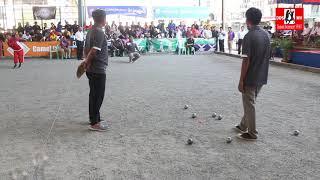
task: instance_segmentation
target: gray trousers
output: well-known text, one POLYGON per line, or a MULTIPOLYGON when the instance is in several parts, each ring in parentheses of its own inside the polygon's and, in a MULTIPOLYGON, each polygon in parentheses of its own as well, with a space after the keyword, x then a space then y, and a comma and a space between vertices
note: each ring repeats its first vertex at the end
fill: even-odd
POLYGON ((242 119, 240 124, 240 128, 245 131, 246 130, 248 130, 248 133, 253 136, 255 137, 257 136, 256 125, 256 118, 255 107, 256 99, 262 87, 263 86, 258 86, 260 87, 245 87, 244 89, 244 93, 242 93, 242 98, 244 111, 244 115, 242 119))
POLYGON ((139 57, 140 59, 140 54, 137 52, 132 52, 134 53, 130 53, 128 54, 129 58, 130 63, 131 62, 137 60, 139 57))

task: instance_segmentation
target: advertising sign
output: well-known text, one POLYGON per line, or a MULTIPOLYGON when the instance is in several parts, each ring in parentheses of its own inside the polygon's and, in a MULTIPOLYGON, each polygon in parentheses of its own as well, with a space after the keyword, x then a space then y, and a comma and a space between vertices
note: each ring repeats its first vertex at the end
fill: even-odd
POLYGON ((276 30, 303 30, 304 28, 304 12, 303 8, 276 8, 276 30))
POLYGON ((101 9, 105 10, 107 15, 114 15, 112 14, 121 15, 129 16, 142 17, 146 17, 147 15, 147 8, 143 6, 89 6, 87 7, 88 11, 89 17, 92 17, 92 12, 96 9, 101 9))

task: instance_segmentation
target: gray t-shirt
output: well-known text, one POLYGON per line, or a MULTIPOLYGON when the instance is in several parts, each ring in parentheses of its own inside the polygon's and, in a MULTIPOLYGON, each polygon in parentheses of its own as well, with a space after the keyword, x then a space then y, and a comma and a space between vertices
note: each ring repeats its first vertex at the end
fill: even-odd
POLYGON ((101 28, 100 28, 93 26, 91 30, 87 33, 86 38, 85 45, 85 49, 89 50, 92 48, 96 49, 97 51, 96 55, 94 58, 90 67, 87 71, 88 72, 101 74, 105 74, 106 73, 106 69, 108 65, 108 58, 107 43, 107 39, 104 33, 101 28))
POLYGON ((271 53, 270 54, 271 49, 270 42, 268 35, 264 30, 257 26, 253 26, 245 36, 243 42, 243 51, 242 56, 244 57, 248 57, 250 61, 250 62, 248 70, 244 84, 247 86, 261 86, 265 84, 267 84, 269 64, 269 61, 271 53))

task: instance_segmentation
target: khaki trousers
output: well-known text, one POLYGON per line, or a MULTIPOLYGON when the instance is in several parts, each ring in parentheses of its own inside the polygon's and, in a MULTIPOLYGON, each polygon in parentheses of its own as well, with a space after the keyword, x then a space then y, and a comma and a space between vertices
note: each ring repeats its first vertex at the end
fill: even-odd
POLYGON ((242 99, 243 103, 244 115, 242 119, 240 124, 240 128, 245 131, 246 130, 248 130, 248 133, 253 136, 255 137, 257 136, 256 125, 256 118, 255 107, 256 99, 262 87, 263 86, 258 86, 260 87, 245 87, 244 89, 244 93, 242 93, 242 99))

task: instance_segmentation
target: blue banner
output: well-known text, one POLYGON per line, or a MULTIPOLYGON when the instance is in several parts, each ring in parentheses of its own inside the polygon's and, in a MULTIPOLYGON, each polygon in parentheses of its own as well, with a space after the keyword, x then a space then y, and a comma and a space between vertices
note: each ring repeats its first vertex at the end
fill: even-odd
POLYGON ((147 8, 143 6, 88 6, 87 8, 89 16, 90 17, 92 17, 92 12, 96 9, 101 9, 105 10, 107 15, 114 15, 112 14, 128 16, 142 17, 146 17, 147 15, 147 8))
POLYGON ((173 18, 182 19, 186 18, 195 19, 203 19, 208 18, 208 17, 210 13, 208 7, 155 7, 154 9, 153 7, 154 14, 154 18, 173 18))
POLYGON ((282 4, 303 4, 301 3, 305 4, 318 5, 320 5, 320 0, 277 0, 277 3, 282 4))

